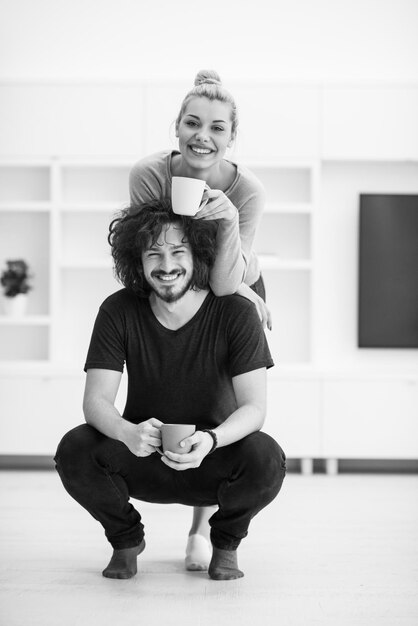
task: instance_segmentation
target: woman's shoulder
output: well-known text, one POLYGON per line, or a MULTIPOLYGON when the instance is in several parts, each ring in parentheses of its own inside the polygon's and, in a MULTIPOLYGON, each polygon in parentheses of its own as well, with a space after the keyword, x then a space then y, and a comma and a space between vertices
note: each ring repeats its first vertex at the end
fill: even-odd
POLYGON ((250 168, 242 164, 238 163, 237 166, 237 171, 242 183, 246 185, 248 188, 261 193, 264 193, 264 186, 260 179, 256 175, 250 168))
POLYGON ((168 197, 171 183, 171 161, 173 152, 169 150, 154 153, 146 156, 137 161, 133 166, 129 175, 129 188, 132 203, 140 204, 156 198, 168 197))
POLYGON ((236 168, 236 176, 234 181, 230 188, 226 192, 234 201, 246 204, 249 200, 257 202, 261 207, 264 205, 266 194, 264 186, 259 178, 253 173, 249 167, 232 161, 236 168))
POLYGON ((150 171, 161 171, 166 169, 168 164, 171 157, 171 150, 166 150, 153 153, 142 158, 135 162, 131 169, 131 176, 141 175, 145 172, 150 171))

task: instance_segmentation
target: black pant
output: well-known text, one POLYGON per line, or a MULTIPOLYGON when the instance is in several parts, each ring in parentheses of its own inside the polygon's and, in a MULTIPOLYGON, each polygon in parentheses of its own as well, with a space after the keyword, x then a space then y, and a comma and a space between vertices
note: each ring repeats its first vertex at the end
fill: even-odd
POLYGON ((158 452, 146 457, 137 457, 122 443, 107 437, 89 425, 83 424, 68 432, 60 442, 55 459, 57 469, 66 490, 80 504, 104 527, 106 536, 114 549, 134 547, 140 543, 145 535, 140 515, 129 501, 129 497, 153 503, 178 503, 193 506, 205 506, 217 504, 220 508, 210 519, 212 543, 215 547, 234 551, 247 533, 251 519, 275 498, 280 490, 285 474, 285 456, 279 445, 268 434, 256 432, 231 445, 219 448, 205 458, 199 468, 182 471, 174 470, 163 464, 158 452))
POLYGON ((256 282, 251 285, 250 288, 266 302, 266 294, 264 281, 262 276, 260 273, 260 275, 256 282))

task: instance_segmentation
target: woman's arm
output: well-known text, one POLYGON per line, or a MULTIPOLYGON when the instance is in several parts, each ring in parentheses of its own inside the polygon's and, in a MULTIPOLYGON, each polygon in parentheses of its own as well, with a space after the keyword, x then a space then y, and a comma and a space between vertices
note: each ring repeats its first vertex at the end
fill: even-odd
POLYGON ((218 219, 218 224, 216 261, 211 271, 210 285, 215 295, 220 296, 235 293, 244 281, 253 246, 256 231, 264 209, 265 197, 264 189, 258 181, 244 182, 243 189, 237 197, 237 207, 233 205, 231 201, 222 191, 213 189, 205 192, 209 200, 205 207, 197 214, 196 219, 218 219))
POLYGON ((129 187, 130 201, 132 205, 140 205, 156 199, 162 198, 167 195, 167 176, 166 172, 167 164, 167 152, 159 152, 142 158, 134 164, 129 173, 129 187))

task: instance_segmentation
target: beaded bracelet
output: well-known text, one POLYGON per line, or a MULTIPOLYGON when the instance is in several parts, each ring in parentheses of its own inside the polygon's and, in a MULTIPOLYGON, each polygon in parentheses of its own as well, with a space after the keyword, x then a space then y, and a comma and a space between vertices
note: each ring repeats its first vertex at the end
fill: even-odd
POLYGON ((201 431, 204 432, 209 433, 213 440, 213 444, 211 449, 208 454, 210 454, 214 452, 217 447, 218 443, 218 441, 217 436, 215 432, 209 429, 205 429, 201 431))

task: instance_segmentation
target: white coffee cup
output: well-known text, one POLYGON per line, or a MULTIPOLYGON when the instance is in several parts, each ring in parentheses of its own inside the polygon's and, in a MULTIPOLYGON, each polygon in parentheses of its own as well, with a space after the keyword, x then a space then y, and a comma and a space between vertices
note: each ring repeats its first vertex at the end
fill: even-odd
POLYGON ((197 214, 197 212, 205 206, 206 202, 201 200, 206 187, 206 183, 204 180, 192 178, 174 176, 172 179, 172 190, 171 194, 172 206, 174 213, 182 215, 193 216, 197 214))

